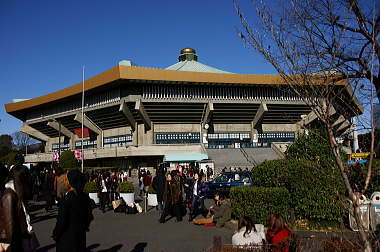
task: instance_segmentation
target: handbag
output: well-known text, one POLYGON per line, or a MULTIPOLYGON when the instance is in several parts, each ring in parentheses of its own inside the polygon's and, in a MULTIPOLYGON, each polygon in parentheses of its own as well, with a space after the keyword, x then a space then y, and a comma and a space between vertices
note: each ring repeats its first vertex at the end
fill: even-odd
POLYGON ((23 244, 22 245, 25 252, 32 252, 36 250, 40 245, 40 244, 37 238, 35 233, 33 232, 31 232, 28 238, 24 238, 22 241, 23 244))
POLYGON ((142 207, 137 203, 135 203, 135 206, 138 213, 142 213, 143 211, 142 207))
POLYGON ((121 200, 119 199, 120 200, 116 200, 112 201, 112 205, 114 210, 120 206, 121 204, 121 200))
POLYGON ((10 248, 10 244, 6 243, 4 243, 0 242, 0 252, 6 252, 12 250, 10 248))

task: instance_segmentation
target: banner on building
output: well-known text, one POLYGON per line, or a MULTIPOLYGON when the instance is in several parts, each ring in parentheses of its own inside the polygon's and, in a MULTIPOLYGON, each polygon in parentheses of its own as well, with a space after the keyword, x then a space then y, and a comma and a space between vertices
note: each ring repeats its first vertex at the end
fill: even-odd
POLYGON ((52 161, 54 162, 58 162, 59 160, 59 152, 52 152, 52 161))
POLYGON ((83 158, 83 154, 82 150, 75 150, 74 153, 75 158, 79 160, 82 160, 83 158))

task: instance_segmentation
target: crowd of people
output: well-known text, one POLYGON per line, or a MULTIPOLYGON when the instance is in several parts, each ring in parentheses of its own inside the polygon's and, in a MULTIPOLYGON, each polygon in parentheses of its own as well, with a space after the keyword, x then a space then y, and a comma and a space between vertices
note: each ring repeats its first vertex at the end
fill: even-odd
MULTIPOLYGON (((39 246, 37 237, 32 227, 28 201, 42 199, 46 202, 46 211, 50 211, 54 204, 58 204, 58 216, 52 235, 56 243, 57 251, 84 251, 86 247, 86 233, 89 229, 93 217, 92 213, 94 205, 90 198, 83 190, 86 181, 96 181, 100 202, 100 210, 112 209, 110 203, 119 197, 117 189, 119 183, 128 180, 128 173, 124 171, 94 171, 83 175, 79 170, 72 170, 65 172, 59 168, 31 172, 28 168, 22 165, 16 165, 8 169, 0 164, 0 251, 33 251, 39 246)), ((156 193, 158 204, 157 208, 159 215, 158 219, 159 223, 165 223, 169 215, 174 216, 177 222, 181 222, 187 214, 189 222, 199 225, 223 227, 231 218, 231 203, 224 195, 214 194, 214 203, 207 209, 204 202, 208 189, 205 179, 208 174, 194 167, 186 169, 167 171, 165 167, 158 167, 154 178, 149 170, 141 170, 138 175, 139 196, 146 195, 150 185, 156 193)), ((255 224, 249 217, 244 217, 239 221, 238 230, 232 237, 232 244, 237 246, 271 244, 276 248, 288 240, 291 234, 282 217, 274 214, 270 218, 266 233, 263 224, 255 224)))
MULTIPOLYGON (((29 201, 33 199, 34 187, 37 186, 47 190, 44 185, 54 187, 54 182, 51 186, 51 182, 54 181, 51 177, 54 173, 46 172, 39 174, 37 178, 29 170, 26 166, 19 164, 13 166, 9 169, 0 164, 0 190, 1 194, 0 207, 0 251, 34 251, 39 247, 39 243, 31 222, 29 201), (36 182, 35 180, 41 178, 50 179, 51 181, 45 181, 36 182)), ((63 196, 59 199, 59 205, 57 219, 55 227, 52 233, 52 237, 56 242, 56 251, 85 251, 86 247, 86 233, 89 229, 90 224, 93 219, 91 203, 88 194, 83 192, 84 185, 86 180, 84 175, 77 170, 72 170, 65 173, 62 188, 65 192, 63 196)), ((47 206, 48 211, 52 204, 50 199, 46 198, 47 206)), ((54 198, 51 192, 49 197, 54 198)))

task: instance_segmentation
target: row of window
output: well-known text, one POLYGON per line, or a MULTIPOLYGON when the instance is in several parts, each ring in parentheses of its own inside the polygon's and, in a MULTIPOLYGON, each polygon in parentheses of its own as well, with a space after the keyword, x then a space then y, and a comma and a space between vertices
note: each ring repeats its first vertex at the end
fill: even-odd
MULTIPOLYGON (((295 132, 276 132, 258 133, 258 143, 249 143, 251 134, 248 132, 235 132, 231 133, 216 133, 208 134, 208 148, 228 148, 228 146, 236 146, 236 144, 241 144, 243 148, 245 146, 249 147, 253 144, 253 147, 257 147, 263 146, 264 143, 268 143, 276 141, 287 142, 291 142, 295 140, 295 132)), ((155 144, 172 144, 195 143, 200 143, 200 132, 188 132, 182 133, 171 132, 169 133, 155 133, 155 144)), ((104 137, 104 147, 119 147, 128 145, 132 143, 133 139, 131 134, 127 135, 123 135, 107 137, 104 137)), ((83 148, 96 148, 97 144, 96 140, 85 139, 87 140, 83 140, 83 148)), ((68 144, 61 143, 60 150, 67 150, 70 148, 68 144)), ((81 140, 75 142, 75 149, 81 149, 81 140)), ((52 144, 52 150, 55 151, 59 150, 59 144, 52 144)))
POLYGON ((237 140, 250 139, 250 133, 246 132, 244 133, 216 133, 208 134, 208 138, 209 140, 220 139, 231 139, 237 140))
MULTIPOLYGON (((83 149, 92 148, 96 148, 97 146, 97 141, 95 140, 91 140, 87 139, 89 140, 83 140, 83 149)), ((75 149, 81 149, 82 147, 82 141, 80 140, 75 142, 75 149)))
POLYGON ((132 143, 133 139, 131 134, 127 134, 129 135, 123 135, 107 137, 104 138, 104 147, 122 147, 132 143))
POLYGON ((52 149, 53 151, 57 151, 62 150, 60 151, 69 150, 70 147, 69 144, 67 144, 61 143, 60 147, 59 144, 52 144, 52 149))
POLYGON ((191 143, 200 143, 200 133, 198 132, 188 132, 184 133, 156 133, 155 136, 155 143, 158 144, 172 144, 191 143))

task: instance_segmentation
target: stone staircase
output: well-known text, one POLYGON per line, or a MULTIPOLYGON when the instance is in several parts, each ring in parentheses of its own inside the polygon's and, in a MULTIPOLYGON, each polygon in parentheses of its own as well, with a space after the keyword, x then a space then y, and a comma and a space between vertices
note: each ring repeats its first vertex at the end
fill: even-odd
POLYGON ((213 160, 215 164, 215 171, 218 172, 225 167, 229 168, 230 167, 241 167, 242 169, 249 168, 249 169, 260 164, 261 163, 266 160, 281 159, 279 158, 283 158, 271 148, 238 148, 234 149, 206 149, 209 159, 213 160))

